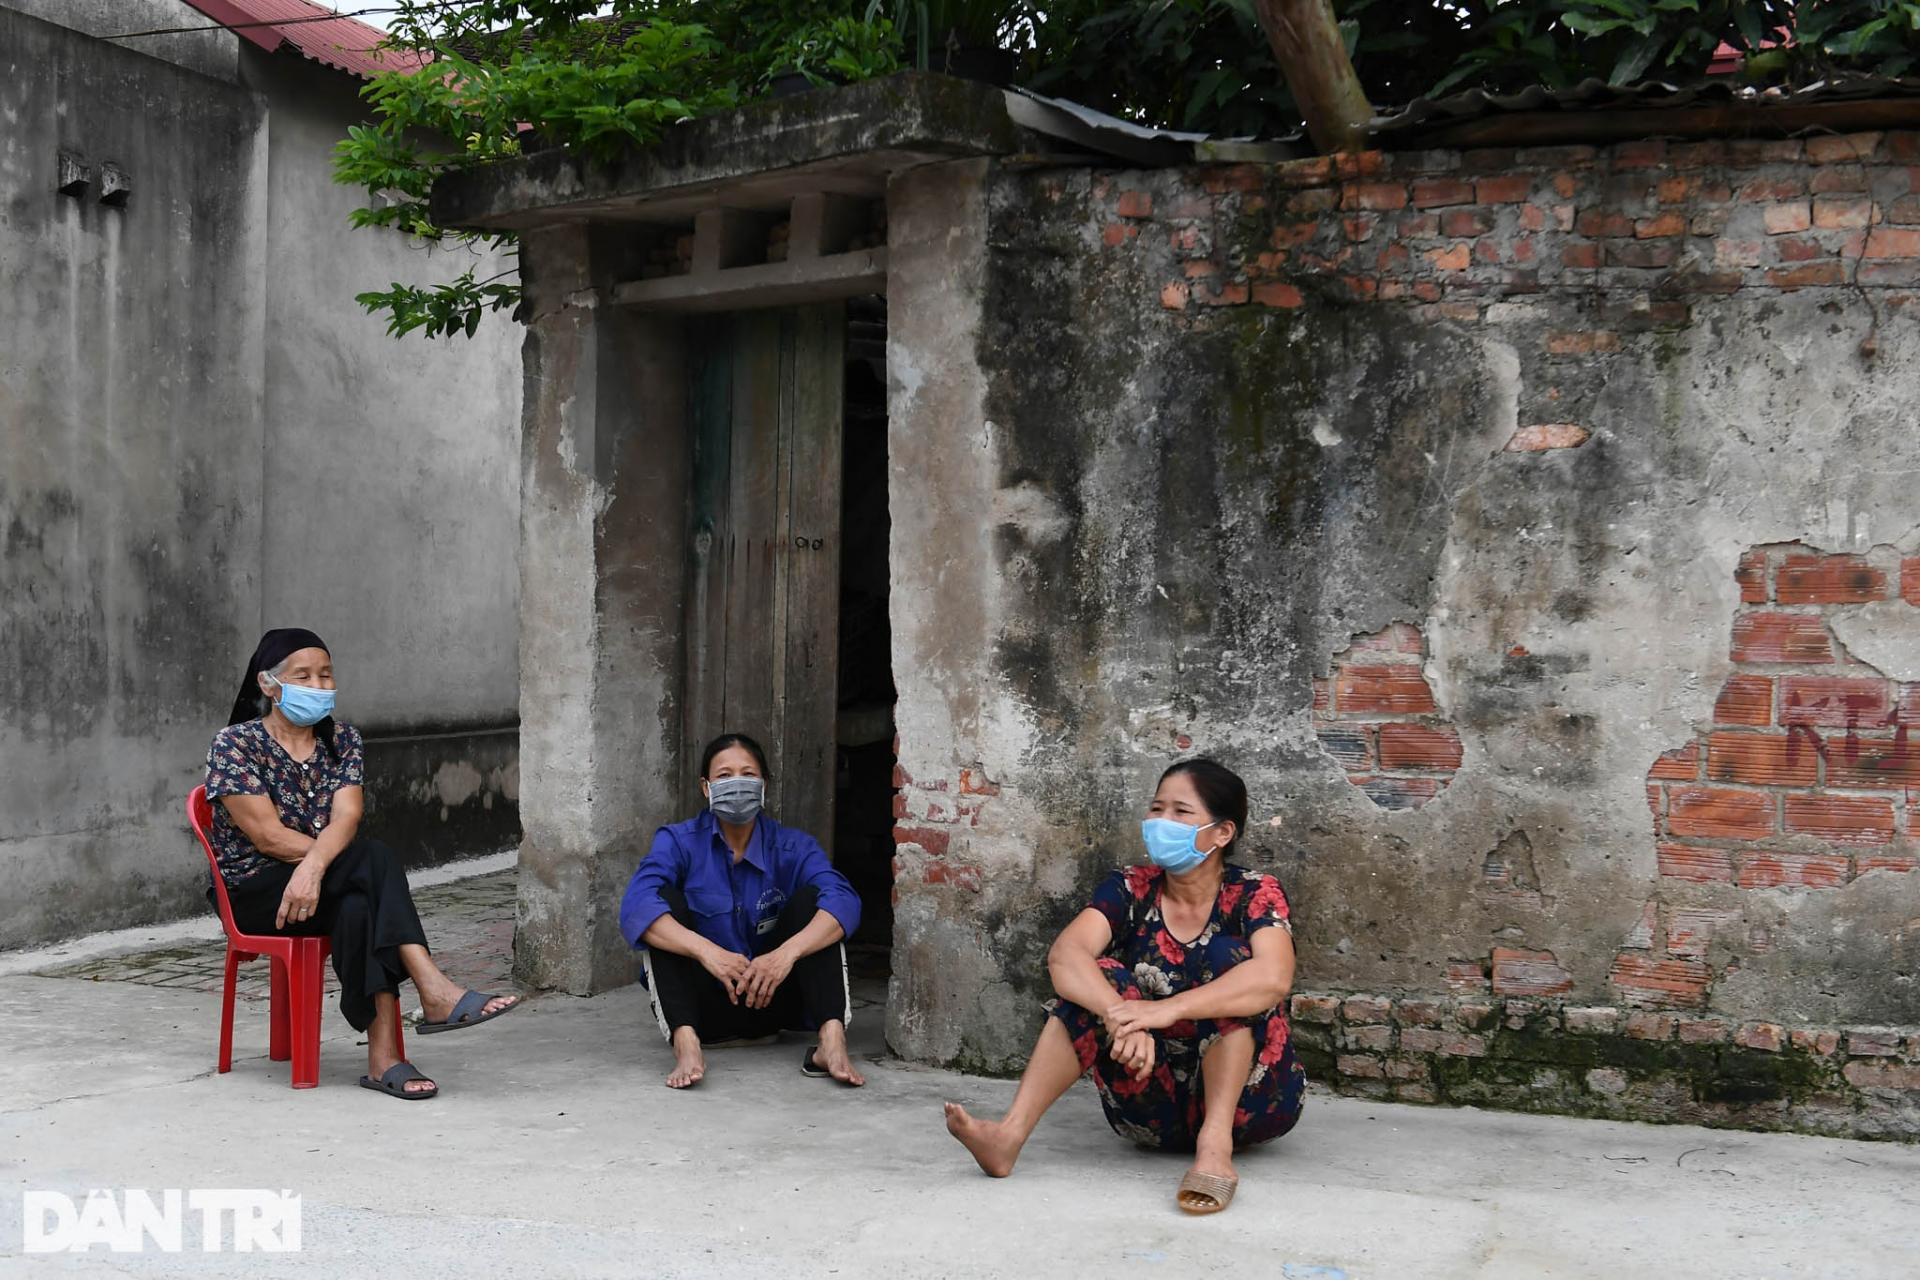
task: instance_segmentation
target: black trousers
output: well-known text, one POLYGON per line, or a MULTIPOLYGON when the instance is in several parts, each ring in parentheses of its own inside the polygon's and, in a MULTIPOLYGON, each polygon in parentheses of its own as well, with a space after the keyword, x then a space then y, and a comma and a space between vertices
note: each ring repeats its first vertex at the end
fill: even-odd
POLYGON ((404 871, 396 855, 382 842, 357 838, 326 867, 315 913, 305 921, 288 920, 283 927, 275 928, 275 916, 297 864, 276 862, 227 891, 235 924, 244 933, 331 937, 332 965, 341 985, 340 1011, 355 1030, 365 1031, 374 1020, 376 993, 398 994, 398 984, 408 976, 399 956, 400 945, 427 944, 404 871))
MULTIPOLYGON (((799 959, 766 1008, 756 1009, 730 1001, 724 986, 695 959, 658 948, 647 949, 645 964, 654 1011, 668 1039, 680 1026, 692 1026, 703 1042, 759 1037, 809 1026, 816 1028, 831 1020, 851 1022, 844 943, 837 943, 799 959)), ((817 891, 806 887, 789 900, 768 940, 770 950, 795 936, 813 920, 819 910, 817 891)), ((670 887, 662 891, 673 919, 690 930, 696 930, 697 920, 680 891, 670 887)))

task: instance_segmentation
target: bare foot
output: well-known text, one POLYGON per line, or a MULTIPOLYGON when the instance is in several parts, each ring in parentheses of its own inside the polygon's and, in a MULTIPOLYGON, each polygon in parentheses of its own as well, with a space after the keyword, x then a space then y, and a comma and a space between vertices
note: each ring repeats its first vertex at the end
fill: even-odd
POLYGON ((673 1044, 675 1056, 675 1068, 664 1081, 669 1088, 682 1089, 695 1085, 703 1078, 706 1064, 699 1039, 691 1027, 681 1027, 674 1033, 673 1044))
POLYGON ((1008 1131, 1005 1122, 982 1121, 970 1116, 960 1103, 944 1103, 947 1129, 966 1147, 984 1172, 993 1177, 1002 1178, 1008 1176, 1012 1171, 1024 1141, 1008 1131))
MULTIPOLYGON (((375 1081, 383 1079, 386 1073, 403 1060, 389 1053, 375 1053, 370 1050, 368 1076, 375 1081)), ((432 1080, 423 1078, 407 1081, 402 1084, 403 1091, 409 1094, 436 1092, 436 1085, 432 1080)))
POLYGON ((820 1042, 813 1059, 835 1079, 853 1087, 864 1086, 864 1077, 853 1064, 847 1048, 844 1024, 838 1021, 828 1021, 820 1029, 820 1042))

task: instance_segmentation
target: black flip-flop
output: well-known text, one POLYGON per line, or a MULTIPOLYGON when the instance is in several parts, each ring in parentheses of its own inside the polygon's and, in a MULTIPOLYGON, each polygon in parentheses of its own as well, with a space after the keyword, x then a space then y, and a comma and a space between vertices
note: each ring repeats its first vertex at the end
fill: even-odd
POLYGON ((803 1057, 801 1068, 802 1074, 809 1078, 827 1078, 831 1076, 831 1072, 824 1067, 819 1065, 815 1056, 818 1046, 807 1051, 803 1057))
POLYGON ((420 1034, 432 1034, 474 1026, 517 1009, 524 999, 518 997, 510 1004, 491 1012, 482 1012, 489 1001, 499 998, 499 993, 487 993, 469 990, 462 995, 446 1020, 438 1022, 422 1021, 417 1029, 420 1034))
POLYGON ((404 1061, 394 1065, 377 1081, 365 1074, 358 1080, 361 1087, 382 1092, 404 1100, 425 1100, 437 1096, 437 1085, 427 1091, 409 1091, 404 1086, 411 1081, 425 1081, 430 1084, 434 1083, 410 1063, 404 1061))

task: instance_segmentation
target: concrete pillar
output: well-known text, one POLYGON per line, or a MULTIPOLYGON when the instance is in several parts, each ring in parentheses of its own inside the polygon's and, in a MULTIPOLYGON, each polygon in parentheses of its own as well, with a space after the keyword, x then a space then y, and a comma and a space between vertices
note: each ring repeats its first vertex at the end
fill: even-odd
POLYGON ((631 272, 630 245, 617 233, 573 225, 530 231, 520 243, 530 316, 525 349, 521 570, 521 852, 515 975, 525 983, 586 996, 633 980, 638 967, 618 929, 619 898, 658 825, 678 818, 683 770, 678 703, 684 680, 683 611, 690 455, 685 410, 685 339, 682 321, 607 307, 612 283, 631 272))

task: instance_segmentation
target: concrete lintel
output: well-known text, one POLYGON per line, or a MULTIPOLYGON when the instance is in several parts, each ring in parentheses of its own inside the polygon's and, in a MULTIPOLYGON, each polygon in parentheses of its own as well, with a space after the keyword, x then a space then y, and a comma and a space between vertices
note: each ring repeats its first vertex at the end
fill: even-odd
POLYGON ((857 197, 833 192, 804 192, 793 199, 790 211, 788 248, 789 258, 815 258, 844 253, 851 239, 865 225, 869 212, 867 202, 857 197))
MULTIPOLYGON (((729 198, 732 187, 824 169, 852 176, 877 193, 890 172, 937 160, 1047 150, 1050 140, 1021 128, 1010 115, 1006 90, 940 75, 909 71, 886 79, 752 104, 669 128, 653 146, 602 166, 559 148, 445 177, 433 188, 432 215, 441 226, 517 231, 572 217, 633 217, 636 205, 661 203, 700 191, 703 203, 758 208, 757 202, 729 198)), ((775 206, 797 193, 790 184, 775 206)))
POLYGON ((886 291, 888 252, 884 247, 847 253, 795 259, 736 268, 622 283, 613 289, 615 305, 681 312, 702 312, 789 305, 807 301, 820 301, 886 291))

